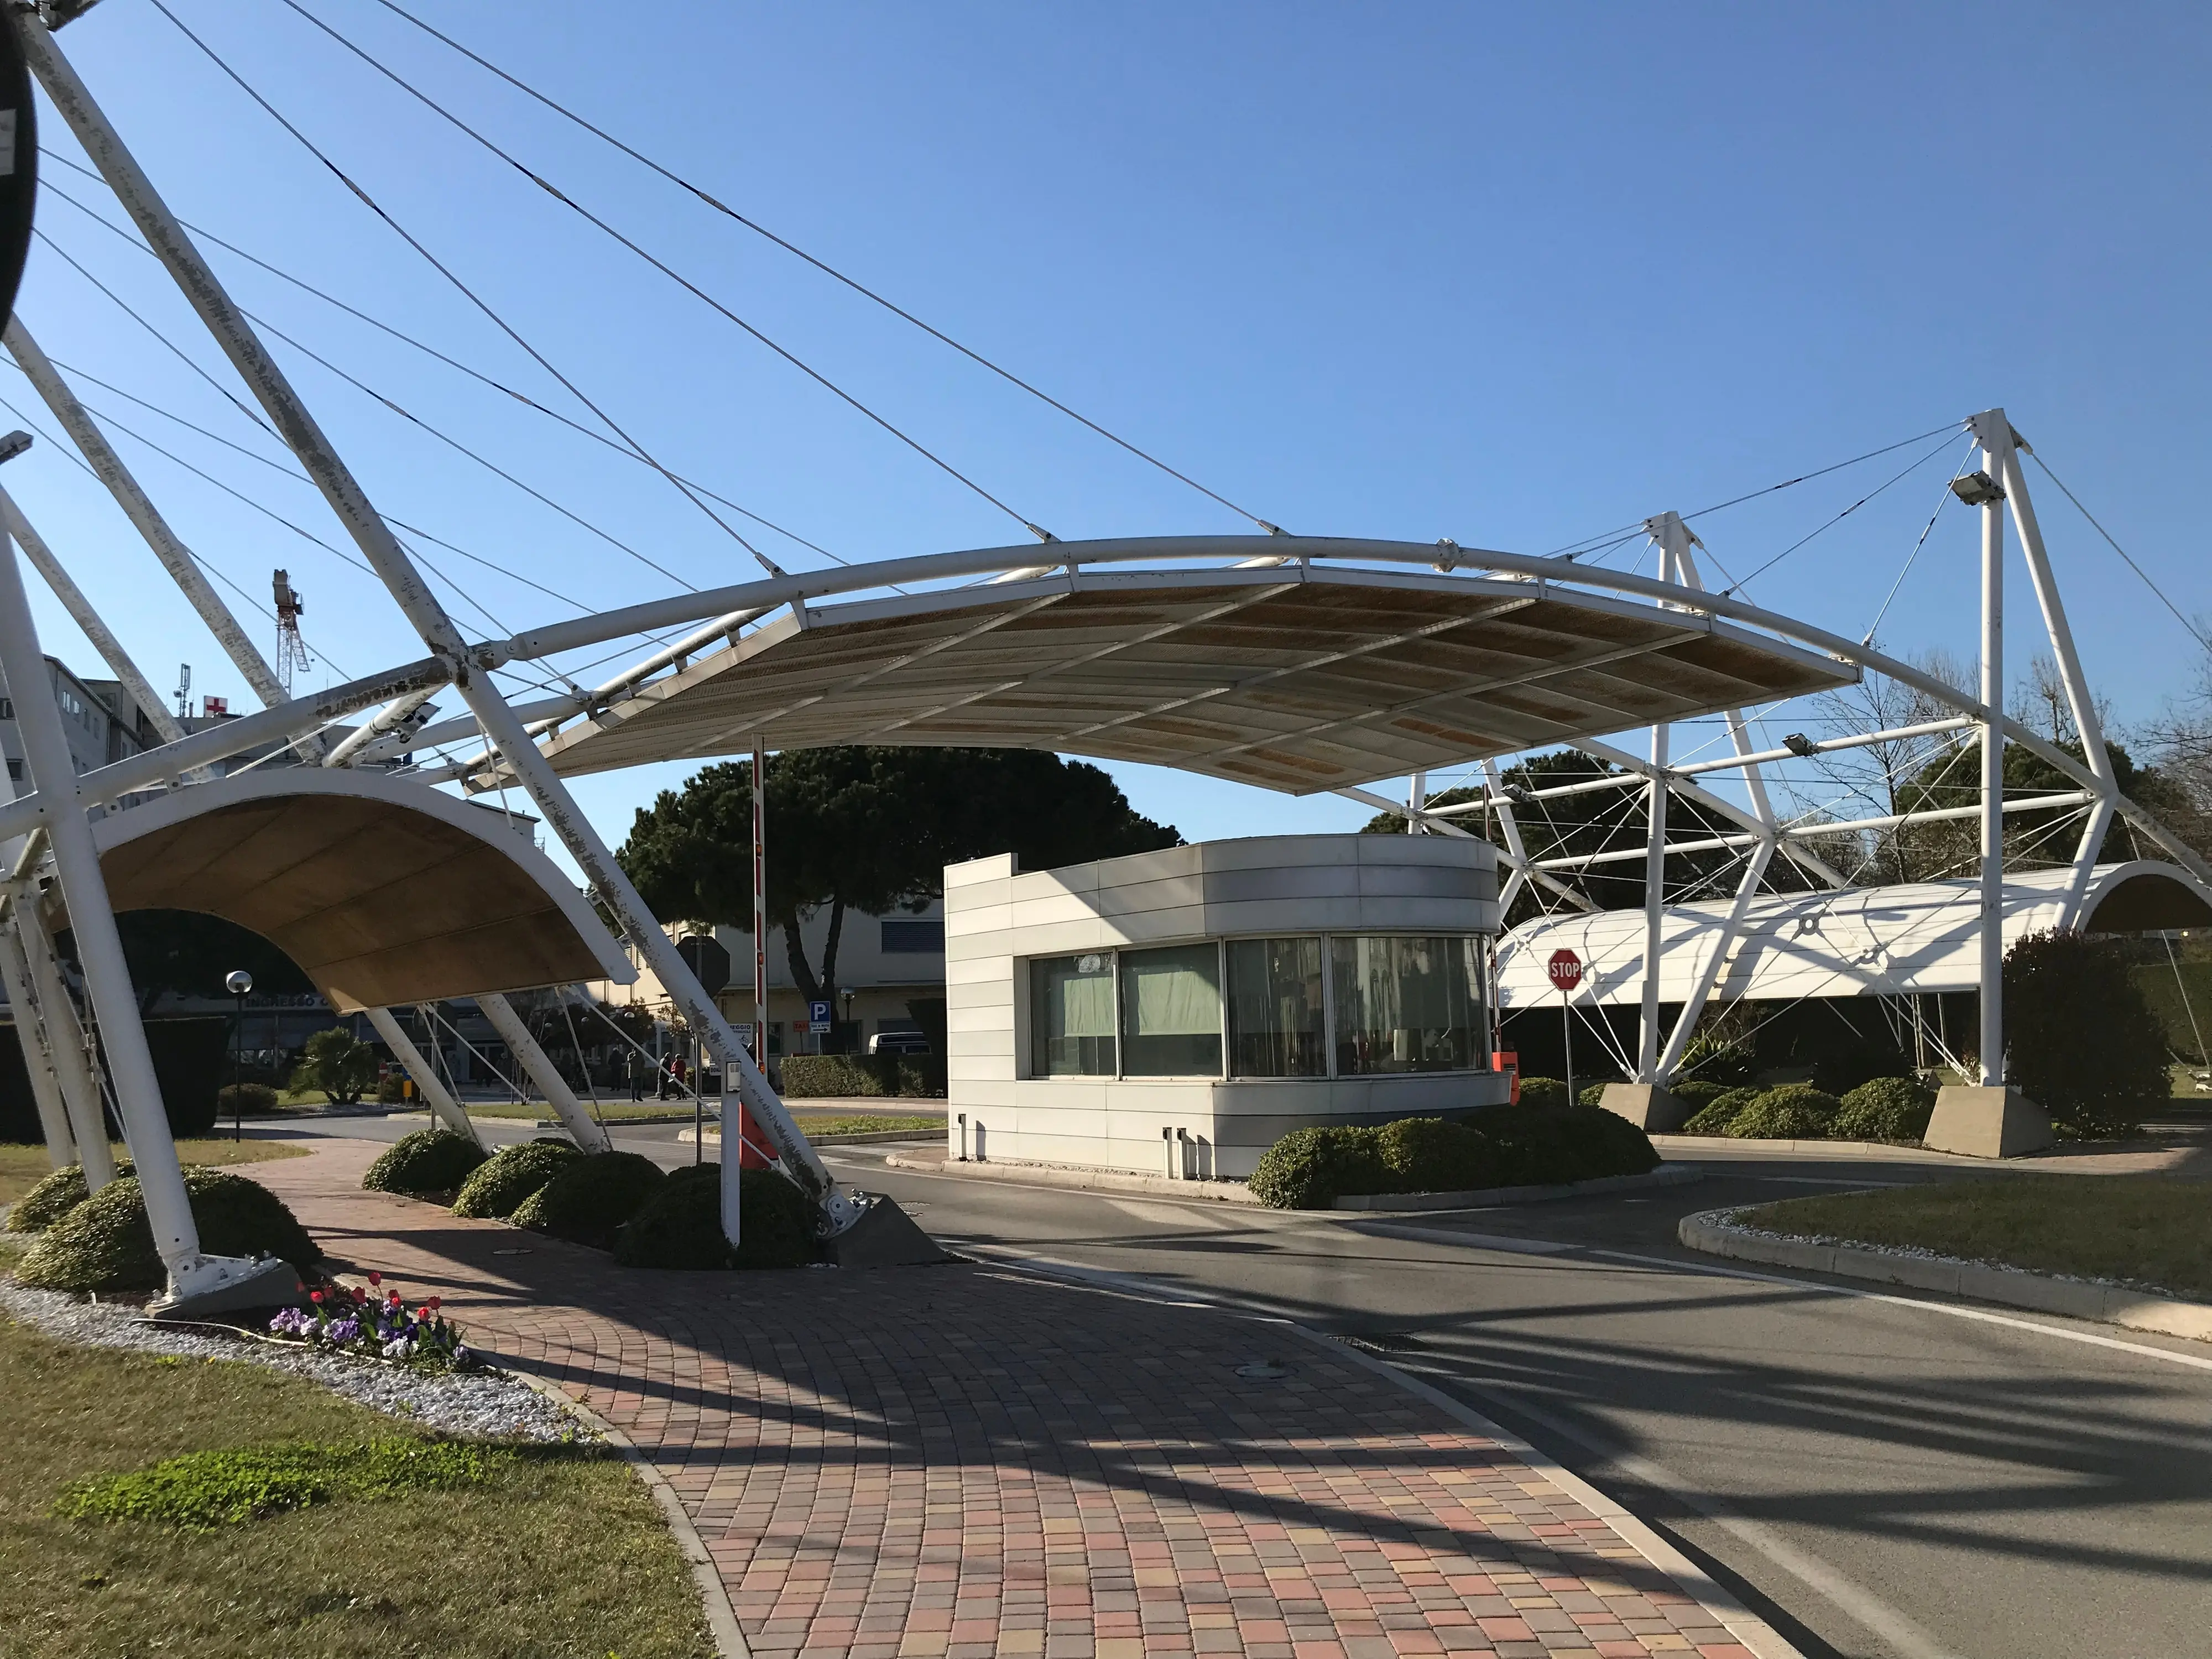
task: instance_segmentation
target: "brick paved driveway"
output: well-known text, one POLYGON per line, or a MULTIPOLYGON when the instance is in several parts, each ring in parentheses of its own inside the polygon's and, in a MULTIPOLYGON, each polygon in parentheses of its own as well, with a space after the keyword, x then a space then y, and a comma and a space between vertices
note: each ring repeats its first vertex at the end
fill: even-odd
POLYGON ((1151 1654, 1245 1654, 1257 1659, 1384 1659, 1404 1654, 1688 1654, 1751 1659, 1717 1620, 1565 1492, 1389 1379, 1267 1325, 969 1266, 734 1275, 635 1273, 585 1249, 358 1188, 377 1144, 328 1139, 306 1158, 254 1168, 334 1255, 396 1277, 410 1294, 440 1294, 472 1337, 511 1365, 550 1378, 628 1433, 678 1491, 720 1568, 753 1652, 763 1658, 1127 1659, 1151 1654))

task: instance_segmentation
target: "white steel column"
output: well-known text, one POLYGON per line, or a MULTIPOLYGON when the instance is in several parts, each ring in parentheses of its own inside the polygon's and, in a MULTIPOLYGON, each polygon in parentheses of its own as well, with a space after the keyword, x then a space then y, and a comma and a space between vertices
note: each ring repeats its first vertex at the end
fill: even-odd
POLYGON ((263 703, 272 708, 289 700, 277 678, 201 571, 195 561, 19 319, 11 317, 0 337, 58 420, 263 703))
POLYGON ((89 824, 78 791, 58 704, 46 693, 46 665, 11 543, 0 535, 0 669, 14 689, 17 725, 66 898, 90 997, 100 1022, 119 1110, 127 1128, 155 1247, 168 1272, 172 1294, 188 1295, 234 1278, 223 1264, 203 1255, 89 824))
POLYGON ((14 1029, 30 1085, 51 1165, 58 1170, 78 1161, 75 1142, 26 960, 13 922, 0 923, 0 983, 3 981, 14 1029))
POLYGON ((2019 455, 2021 443, 2001 410, 1989 411, 1977 420, 1977 431, 1999 441, 1996 459, 2002 471, 1993 473, 2003 488, 2036 594, 2087 765, 2099 783, 2102 798, 2088 816, 2077 848, 2061 929, 2071 929, 2076 922, 2118 799, 2118 786, 2094 699, 2088 688, 2049 559, 2019 455))
POLYGON ((185 735, 163 700, 31 525, 8 492, 0 489, 0 521, 111 670, 165 744, 175 742, 185 735))
POLYGON ((91 1044, 67 988, 35 900, 19 891, 12 910, 45 1024, 63 1097, 90 1191, 99 1189, 114 1178, 116 1170, 108 1138, 105 1104, 91 1044))
POLYGON ((1653 1080, 1671 1079, 1692 1038, 1698 1020, 1725 965, 1730 947, 1740 935, 1746 916, 1776 848, 1777 841, 1772 836, 1760 842, 1753 849, 1729 913, 1686 1000, 1663 1051, 1656 1063, 1653 1080))
POLYGON ((600 837, 582 814, 337 452, 160 196, 35 14, 17 13, 27 58, 47 94, 131 218, 432 653, 450 665, 456 689, 585 875, 724 1070, 738 1075, 742 1097, 797 1180, 825 1199, 836 1217, 852 1214, 823 1164, 711 999, 707 996, 600 837))
POLYGON ((1426 803, 1426 772, 1415 772, 1408 780, 1407 808, 1406 815, 1406 833, 1411 836, 1423 834, 1422 813, 1426 803))
MULTIPOLYGON (((2000 497, 1982 507, 1979 697, 1988 715, 1981 732, 1981 781, 1979 916, 1979 1081, 1986 1087, 2004 1082, 2002 987, 2003 732, 2003 556, 2005 505, 2000 497)), ((2000 476, 2010 433, 2000 411, 1975 418, 1985 470, 1994 481, 2000 476)))
POLYGON ((751 759, 753 995, 754 1008, 755 1056, 764 1070, 767 1054, 768 974, 766 936, 767 924, 765 852, 766 818, 765 756, 761 742, 755 740, 751 759))
POLYGON ((387 1007, 375 1007, 365 1011, 371 1025, 412 1077, 433 1116, 447 1129, 482 1145, 482 1140, 468 1116, 445 1086, 387 1007))
POLYGON ((589 1115, 503 994, 483 994, 473 999, 536 1085, 546 1097, 550 1108, 580 1149, 589 1154, 611 1150, 606 1130, 589 1115))

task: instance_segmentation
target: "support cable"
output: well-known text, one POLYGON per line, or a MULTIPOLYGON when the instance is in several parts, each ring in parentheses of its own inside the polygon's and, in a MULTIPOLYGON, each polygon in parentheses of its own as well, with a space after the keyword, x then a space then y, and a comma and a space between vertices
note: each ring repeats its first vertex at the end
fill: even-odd
POLYGON ((279 125, 471 303, 733 540, 738 541, 772 576, 786 574, 718 514, 557 368, 448 267, 444 264, 321 150, 175 15, 161 0, 151 0, 151 3, 279 125))
MULTIPOLYGON (((380 0, 388 9, 534 100, 597 137, 731 220, 766 240, 1113 444, 1272 534, 1283 533, 1278 526, 1245 509, 1164 461, 1121 437, 744 214, 414 15, 388 0, 380 0)), ((414 88, 292 0, 284 0, 291 9, 412 93, 414 88)))
MULTIPOLYGON (((179 223, 200 240, 220 248, 339 311, 633 462, 652 468, 652 459, 540 402, 526 392, 444 352, 206 229, 180 217, 179 223)), ((701 483, 678 474, 678 481, 750 521, 839 565, 850 568, 852 562, 701 483)), ((40 198, 58 198, 147 257, 159 258, 140 239, 42 176, 40 198)), ((69 157, 41 146, 40 157, 100 182, 100 176, 69 157)), ((240 313, 261 329, 276 334, 304 352, 308 349, 261 316, 240 306, 240 313)))
POLYGON ((838 398, 1046 543, 1058 539, 745 319, 696 283, 594 213, 343 36, 290 0, 282 2, 373 69, 554 198, 675 283, 838 398))
MULTIPOLYGON (((1871 646, 1881 624, 1929 536, 1944 507, 1953 499, 1950 483, 1947 482, 1937 502, 1907 559, 1887 594, 1872 623, 1862 639, 1862 646, 1871 646)), ((1954 469, 1951 483, 1962 476, 1973 452, 1970 447, 1954 469)))
POLYGON ((2212 653, 2212 640, 2189 620, 2152 579, 2034 451, 2023 443, 2017 447, 2023 449, 2103 538, 2176 618, 2200 647, 2212 653))
POLYGON ((1723 598, 1733 597, 1740 589, 1879 496, 1942 453, 1955 439, 1948 433, 1943 441, 1890 478, 1840 511, 1815 529, 1753 570, 1740 581, 1721 591, 1723 598))

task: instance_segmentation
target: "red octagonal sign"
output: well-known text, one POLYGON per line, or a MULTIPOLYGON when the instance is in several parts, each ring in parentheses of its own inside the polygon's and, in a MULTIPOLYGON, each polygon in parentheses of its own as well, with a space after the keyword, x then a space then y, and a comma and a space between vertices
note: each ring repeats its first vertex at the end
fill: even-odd
POLYGON ((1571 949, 1563 948, 1555 951, 1548 959, 1547 972, 1552 983, 1564 992, 1571 990, 1577 985, 1583 975, 1583 964, 1576 952, 1571 949))

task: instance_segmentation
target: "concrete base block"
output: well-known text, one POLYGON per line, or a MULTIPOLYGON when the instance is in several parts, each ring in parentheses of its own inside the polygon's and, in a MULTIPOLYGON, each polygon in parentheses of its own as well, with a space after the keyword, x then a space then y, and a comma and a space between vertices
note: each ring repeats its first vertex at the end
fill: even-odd
POLYGON ((289 1263, 273 1258, 253 1260, 205 1256, 199 1258, 186 1284, 172 1285, 172 1296, 149 1306, 148 1314, 155 1320, 213 1321, 221 1316, 249 1313, 300 1304, 305 1296, 300 1276, 289 1263))
POLYGON ((1931 1150, 1985 1158, 2014 1158, 2051 1146, 2055 1138, 2048 1115, 2017 1091, 2006 1086, 1943 1086, 1939 1094, 1923 1144, 1931 1150))
POLYGON ((1680 1127, 1688 1115, 1686 1109, 1663 1086, 1614 1083, 1606 1085, 1601 1102, 1603 1109, 1623 1117, 1650 1133, 1670 1132, 1680 1127))
POLYGON ((875 1195, 854 1225, 826 1242, 823 1253, 836 1266, 853 1269, 934 1264, 949 1260, 945 1252, 890 1197, 875 1195))

